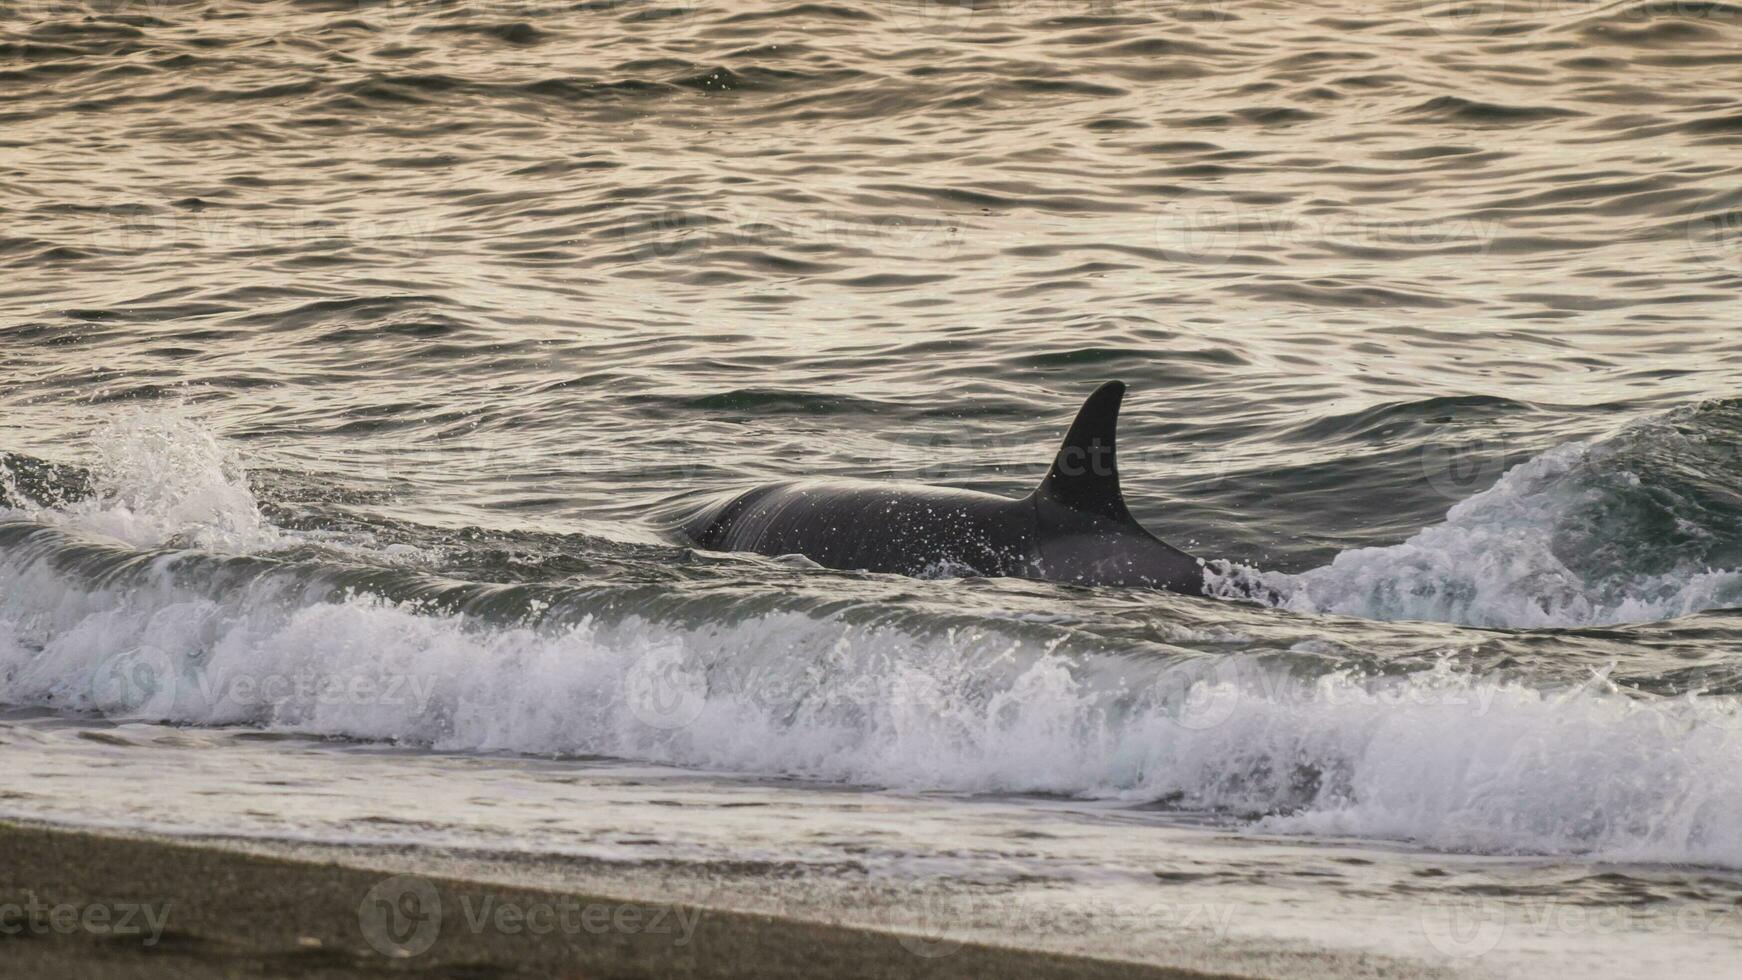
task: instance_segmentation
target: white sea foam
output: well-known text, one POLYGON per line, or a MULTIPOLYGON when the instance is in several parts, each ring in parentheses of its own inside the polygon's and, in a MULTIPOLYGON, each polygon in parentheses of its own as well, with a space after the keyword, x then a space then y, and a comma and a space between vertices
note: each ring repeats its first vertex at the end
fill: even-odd
MULTIPOLYGON (((1599 682, 1555 692, 1441 668, 1400 677, 1298 676, 1242 654, 1170 661, 1110 654, 1087 634, 1043 644, 1017 625, 878 625, 801 611, 750 611, 724 600, 706 615, 599 614, 556 627, 487 623, 357 595, 333 601, 328 588, 290 574, 259 574, 207 589, 170 554, 117 578, 54 567, 54 544, 0 550, 0 701, 200 724, 241 724, 474 751, 605 755, 718 770, 780 774, 919 790, 1056 793, 1125 800, 1174 799, 1180 806, 1259 816, 1269 830, 1398 838, 1483 852, 1567 853, 1742 867, 1742 771, 1734 764, 1742 737, 1742 706, 1735 697, 1631 698, 1599 682)), ((1531 606, 1509 606, 1505 582, 1554 579, 1530 527, 1556 518, 1552 475, 1577 453, 1569 450, 1513 473, 1405 547, 1349 556, 1297 580, 1294 601, 1344 611, 1529 619, 1531 606), (1384 573, 1440 587, 1425 594, 1361 586, 1384 573)), ((178 539, 249 548, 272 535, 225 454, 174 424, 147 421, 118 435, 111 464, 109 490, 55 519, 145 545, 178 539)), ((1574 583, 1553 616, 1591 615, 1574 583)))
MULTIPOLYGON (((1327 565, 1297 574, 1268 572, 1223 562, 1212 563, 1211 589, 1235 597, 1274 592, 1278 605, 1295 612, 1346 615, 1372 619, 1437 621, 1487 627, 1541 628, 1658 621, 1709 609, 1742 605, 1742 570, 1709 567, 1696 556, 1680 557, 1642 521, 1630 525, 1628 509, 1662 505, 1637 491, 1639 479, 1618 449, 1629 441, 1563 445, 1511 469, 1492 487, 1453 506, 1442 523, 1424 529, 1398 545, 1345 550, 1327 565)), ((1697 539, 1709 533, 1667 512, 1663 518, 1679 522, 1684 536, 1697 539)))
POLYGON ((1742 708, 1734 697, 1634 700, 1599 683, 1553 693, 1440 669, 1397 678, 1288 677, 1245 657, 1145 663, 1081 648, 1044 649, 996 628, 912 631, 786 611, 695 622, 592 618, 561 629, 495 626, 409 610, 372 597, 301 604, 294 589, 266 582, 210 598, 167 582, 110 593, 11 564, 0 568, 0 700, 194 723, 236 723, 473 751, 598 754, 697 767, 929 790, 1056 793, 1131 800, 1174 799, 1182 806, 1265 816, 1268 829, 1405 839, 1480 852, 1570 853, 1742 867, 1742 774, 1733 763, 1742 740, 1742 708))
POLYGON ((288 538, 263 517, 235 449, 179 406, 161 405, 123 413, 91 436, 90 444, 96 454, 91 470, 93 495, 60 508, 43 507, 21 492, 10 494, 20 506, 13 514, 105 535, 139 547, 173 545, 239 553, 282 547, 288 538))

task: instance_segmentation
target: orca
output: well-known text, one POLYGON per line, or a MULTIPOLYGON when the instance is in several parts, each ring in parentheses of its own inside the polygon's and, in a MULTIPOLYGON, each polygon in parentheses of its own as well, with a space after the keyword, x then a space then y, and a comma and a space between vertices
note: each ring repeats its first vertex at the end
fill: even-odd
POLYGON ((775 556, 800 555, 824 567, 925 577, 968 575, 1024 578, 1074 584, 1151 587, 1194 596, 1205 595, 1204 562, 1149 534, 1129 512, 1121 491, 1115 448, 1116 423, 1126 386, 1117 380, 1099 386, 1082 405, 1044 479, 1034 491, 1021 498, 947 487, 840 480, 785 482, 759 486, 708 505, 682 525, 683 532, 699 549, 775 556))

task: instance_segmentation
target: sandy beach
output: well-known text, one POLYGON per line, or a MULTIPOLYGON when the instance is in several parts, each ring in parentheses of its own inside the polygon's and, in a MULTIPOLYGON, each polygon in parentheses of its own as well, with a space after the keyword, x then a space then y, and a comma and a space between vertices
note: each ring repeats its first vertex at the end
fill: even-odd
POLYGON ((208 847, 10 824, 0 826, 0 975, 24 977, 333 977, 426 976, 459 977, 884 977, 1189 978, 1205 974, 964 944, 939 955, 911 950, 896 935, 688 907, 617 901, 609 897, 510 888, 450 879, 387 875, 333 864, 283 860, 208 847))

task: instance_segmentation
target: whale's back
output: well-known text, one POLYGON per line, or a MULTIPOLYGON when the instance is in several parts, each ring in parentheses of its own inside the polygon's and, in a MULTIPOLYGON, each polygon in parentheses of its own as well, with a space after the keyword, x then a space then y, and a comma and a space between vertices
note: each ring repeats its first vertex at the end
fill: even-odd
POLYGON ((1016 576, 1030 574, 1037 558, 1034 509, 1030 501, 959 489, 911 484, 886 484, 852 481, 779 483, 755 488, 705 509, 684 526, 685 533, 700 547, 722 551, 746 551, 772 556, 800 554, 824 567, 911 575, 970 574, 1016 576))
POLYGON ((1151 534, 1129 513, 1120 488, 1114 433, 1125 386, 1115 380, 1102 385, 1084 402, 1043 480, 1029 496, 1013 498, 955 488, 848 481, 785 483, 759 487, 709 506, 685 524, 684 531, 699 547, 721 551, 743 551, 775 556, 797 553, 825 567, 927 577, 970 574, 1024 577, 1086 585, 1146 586, 1193 595, 1204 595, 1203 563, 1151 534))

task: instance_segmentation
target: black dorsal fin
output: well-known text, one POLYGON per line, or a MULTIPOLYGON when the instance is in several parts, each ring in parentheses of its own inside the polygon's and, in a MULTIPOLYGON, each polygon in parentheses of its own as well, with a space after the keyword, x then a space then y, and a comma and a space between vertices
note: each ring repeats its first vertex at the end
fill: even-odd
POLYGON ((1051 500, 1072 510, 1120 521, 1133 522, 1121 493, 1115 448, 1115 431, 1125 386, 1121 381, 1109 381, 1097 388, 1081 407, 1048 473, 1036 491, 1036 496, 1051 500))

